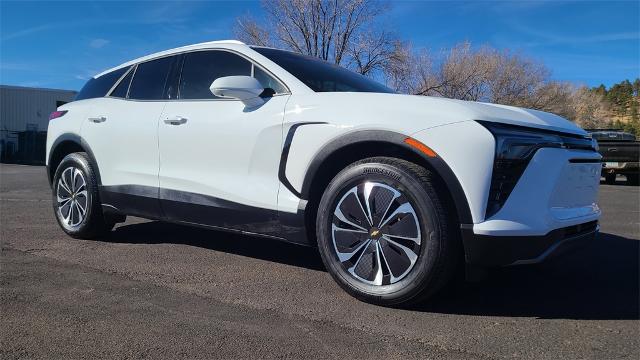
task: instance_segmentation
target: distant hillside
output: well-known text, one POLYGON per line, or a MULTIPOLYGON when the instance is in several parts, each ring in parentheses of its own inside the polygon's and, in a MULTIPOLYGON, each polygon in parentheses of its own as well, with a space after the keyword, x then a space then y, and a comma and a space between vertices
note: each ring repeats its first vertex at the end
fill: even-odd
POLYGON ((638 78, 633 81, 625 80, 608 88, 603 85, 591 89, 590 91, 599 95, 602 97, 606 106, 607 119, 603 119, 611 127, 624 129, 637 135, 640 135, 640 78, 638 78))

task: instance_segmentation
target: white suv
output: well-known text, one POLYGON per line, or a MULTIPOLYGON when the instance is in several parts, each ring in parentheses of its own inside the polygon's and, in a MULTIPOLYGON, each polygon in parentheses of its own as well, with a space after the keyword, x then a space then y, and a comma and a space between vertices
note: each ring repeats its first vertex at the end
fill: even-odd
POLYGON ((57 220, 66 233, 76 238, 92 238, 104 234, 128 215, 259 235, 317 247, 329 272, 344 289, 361 300, 388 305, 419 301, 434 293, 448 281, 458 265, 485 267, 539 262, 561 248, 596 237, 600 209, 596 203, 601 167, 597 144, 581 128, 560 117, 543 112, 498 105, 398 94, 367 78, 320 60, 277 49, 248 46, 234 40, 192 45, 149 55, 98 74, 83 87, 76 100, 52 112, 47 139, 47 162, 57 220))

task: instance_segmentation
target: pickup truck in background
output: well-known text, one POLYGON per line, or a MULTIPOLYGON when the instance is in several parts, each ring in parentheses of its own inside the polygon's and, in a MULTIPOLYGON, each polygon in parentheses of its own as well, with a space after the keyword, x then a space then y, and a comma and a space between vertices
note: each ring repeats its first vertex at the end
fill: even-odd
POLYGON ((635 135, 620 130, 612 129, 593 129, 588 130, 597 141, 599 145, 599 151, 603 158, 602 176, 604 177, 607 184, 611 184, 615 183, 617 174, 623 175, 627 178, 627 182, 632 185, 638 185, 639 176, 640 148, 640 142, 636 141, 635 135))

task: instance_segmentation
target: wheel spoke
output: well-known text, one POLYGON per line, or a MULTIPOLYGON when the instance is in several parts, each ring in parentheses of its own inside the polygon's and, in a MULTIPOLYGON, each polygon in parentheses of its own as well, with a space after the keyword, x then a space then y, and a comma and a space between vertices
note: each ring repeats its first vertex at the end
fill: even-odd
POLYGON ((398 207, 394 212, 390 215, 381 223, 380 228, 381 228, 388 224, 392 219, 396 217, 396 215, 404 214, 409 213, 413 213, 413 207, 407 202, 398 207))
POLYGON ((378 245, 382 261, 383 261, 387 269, 389 270, 389 274, 391 278, 391 282, 394 282, 395 278, 390 265, 388 261, 384 252, 384 249, 380 243, 378 243, 378 245))
POLYGON ((366 220, 370 227, 371 225, 372 227, 372 222, 369 215, 368 214, 365 210, 359 196, 358 195, 357 188, 358 187, 354 188, 349 192, 352 193, 355 197, 355 199, 358 204, 363 216, 366 220))
POLYGON ((75 208, 74 203, 72 200, 70 203, 70 209, 69 213, 68 224, 71 226, 73 226, 73 220, 75 212, 74 210, 75 208))
POLYGON ((374 285, 382 285, 383 278, 384 276, 382 267, 381 256, 381 252, 382 250, 379 242, 376 242, 376 265, 375 276, 373 282, 374 285))
POLYGON ((394 238, 412 241, 416 243, 416 244, 420 244, 420 240, 422 240, 418 237, 407 237, 386 233, 385 236, 392 238, 394 238))
POLYGON ((400 193, 396 193, 398 192, 394 193, 394 197, 390 200, 383 214, 380 219, 380 221, 378 225, 378 228, 381 228, 383 226, 382 224, 385 219, 388 212, 395 200, 401 196, 400 193))
POLYGON ((356 229, 348 229, 340 227, 334 224, 333 223, 332 230, 335 231, 349 232, 363 234, 368 234, 368 232, 364 230, 356 229))
POLYGON ((368 239, 359 249, 363 247, 365 247, 365 248, 360 254, 358 257, 358 258, 351 268, 349 268, 349 271, 353 274, 355 275, 355 269, 358 265, 363 256, 366 252, 366 247, 368 247, 372 240, 370 239, 368 239))
POLYGON ((74 167, 72 171, 71 185, 71 189, 74 193, 76 190, 76 183, 77 171, 74 167))
POLYGON ((371 193, 374 186, 374 184, 370 182, 368 182, 364 184, 364 199, 366 207, 367 213, 366 212, 368 223, 369 221, 370 226, 373 226, 373 218, 370 205, 371 193))
POLYGON ((71 188, 67 180, 69 169, 66 169, 62 174, 59 183, 59 185, 70 195, 73 193, 71 188))
POLYGON ((354 223, 347 219, 339 208, 337 208, 334 213, 335 216, 341 221, 358 229, 368 233, 367 229, 366 229, 359 225, 354 223))
POLYGON ((58 204, 59 208, 61 208, 63 207, 71 201, 71 198, 62 198, 58 197, 58 204))
POLYGON ((81 190, 85 185, 85 181, 83 176, 80 170, 78 169, 74 169, 74 191, 77 192, 81 191, 81 190))
POLYGON ((85 216, 86 212, 86 203, 83 207, 80 203, 80 201, 76 200, 76 202, 75 202, 77 207, 80 211, 80 215, 83 217, 85 216))
POLYGON ((59 210, 64 222, 68 223, 71 215, 71 203, 70 201, 59 207, 59 210), (66 206, 66 210, 65 212, 65 208, 66 206))
POLYGON ((371 241, 372 240, 368 239, 351 252, 345 253, 341 252, 336 249, 336 252, 341 263, 351 259, 355 254, 366 246, 368 246, 371 241))
POLYGON ((403 245, 391 239, 386 235, 382 235, 384 236, 382 237, 390 243, 402 250, 411 263, 414 263, 417 259, 417 255, 414 251, 403 245))
POLYGON ((71 196, 61 196, 60 191, 58 191, 57 196, 56 194, 57 200, 59 204, 67 201, 71 199, 71 196))

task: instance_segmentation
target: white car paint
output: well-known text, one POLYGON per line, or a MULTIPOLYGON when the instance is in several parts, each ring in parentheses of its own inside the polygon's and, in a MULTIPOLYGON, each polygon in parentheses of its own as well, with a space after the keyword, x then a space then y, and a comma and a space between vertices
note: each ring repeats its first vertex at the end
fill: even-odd
POLYGON ((205 195, 249 206, 293 214, 300 208, 301 199, 283 185, 277 177, 286 134, 293 125, 303 122, 324 123, 299 127, 291 144, 285 174, 294 189, 299 192, 312 160, 329 143, 340 136, 365 130, 382 130, 413 137, 433 149, 450 168, 460 183, 469 206, 475 234, 488 235, 541 235, 555 229, 598 219, 600 211, 596 204, 598 185, 594 171, 599 164, 569 164, 569 158, 599 158, 597 153, 574 152, 562 149, 541 149, 535 156, 503 208, 489 219, 484 217, 491 179, 495 147, 493 135, 476 121, 481 120, 586 136, 585 131, 573 123, 553 114, 507 106, 421 96, 369 93, 316 93, 284 69, 246 45, 233 41, 203 43, 165 51, 128 62, 96 76, 139 62, 171 54, 208 49, 219 49, 239 53, 270 72, 291 91, 269 99, 265 104, 252 108, 237 100, 183 101, 136 101, 106 98, 83 100, 62 106, 59 110, 70 110, 68 115, 50 122, 47 144, 47 162, 55 139, 65 132, 79 135, 91 146, 101 173, 103 185, 144 185, 205 195), (88 120, 96 116, 105 116, 107 121, 99 123, 88 120), (172 119, 187 119, 182 125, 171 124, 172 119))

